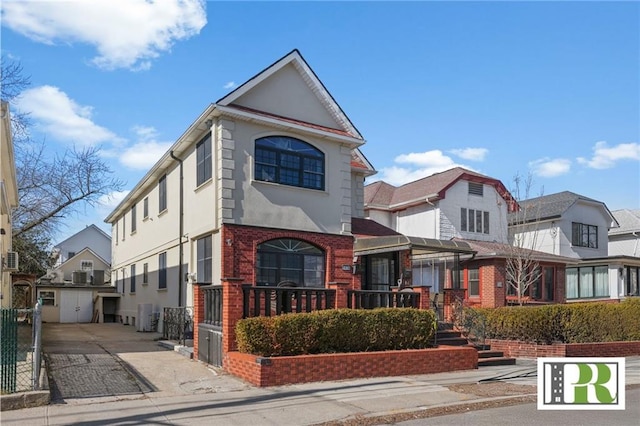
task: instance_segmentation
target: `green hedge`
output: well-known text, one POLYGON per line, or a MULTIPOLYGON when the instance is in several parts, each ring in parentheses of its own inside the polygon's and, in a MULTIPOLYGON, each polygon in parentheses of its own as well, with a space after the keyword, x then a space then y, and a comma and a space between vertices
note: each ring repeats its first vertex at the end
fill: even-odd
POLYGON ((640 299, 628 299, 620 303, 600 303, 596 302, 556 305, 512 307, 489 309, 485 308, 481 309, 467 308, 484 317, 485 322, 486 338, 513 340, 549 344, 554 342, 567 343, 584 343, 618 341, 635 341, 640 340, 640 299))
POLYGON ((371 310, 359 310, 345 309, 318 311, 309 313, 289 314, 272 317, 257 317, 240 320, 236 327, 236 335, 239 352, 263 356, 284 356, 309 354, 377 351, 405 349, 419 349, 433 346, 436 326, 436 320, 433 311, 407 308, 382 308, 371 310))

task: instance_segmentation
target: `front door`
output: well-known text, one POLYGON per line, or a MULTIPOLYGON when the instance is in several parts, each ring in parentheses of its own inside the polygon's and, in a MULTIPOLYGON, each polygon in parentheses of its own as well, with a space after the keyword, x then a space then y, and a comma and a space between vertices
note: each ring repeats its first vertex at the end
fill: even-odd
POLYGON ((363 285, 363 290, 389 291, 391 286, 397 286, 398 268, 397 253, 381 253, 367 256, 366 261, 366 268, 363 285))

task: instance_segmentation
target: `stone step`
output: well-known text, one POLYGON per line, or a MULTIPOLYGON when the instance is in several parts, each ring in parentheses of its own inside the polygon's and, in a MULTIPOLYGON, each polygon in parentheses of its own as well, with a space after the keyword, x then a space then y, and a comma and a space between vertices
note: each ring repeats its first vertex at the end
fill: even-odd
POLYGON ((481 358, 490 358, 495 357, 499 358, 504 357, 504 353, 502 351, 490 350, 478 350, 478 357, 481 358))
POLYGON ((436 341, 438 345, 460 346, 463 346, 468 345, 468 340, 462 337, 448 337, 442 338, 438 337, 436 341))
POLYGON ((478 367, 489 366, 513 365, 517 364, 516 363, 516 359, 507 357, 493 357, 489 358, 478 358, 478 367))
POLYGON ((438 339, 443 338, 453 338, 462 337, 460 332, 451 330, 446 330, 448 331, 437 331, 437 335, 438 339))

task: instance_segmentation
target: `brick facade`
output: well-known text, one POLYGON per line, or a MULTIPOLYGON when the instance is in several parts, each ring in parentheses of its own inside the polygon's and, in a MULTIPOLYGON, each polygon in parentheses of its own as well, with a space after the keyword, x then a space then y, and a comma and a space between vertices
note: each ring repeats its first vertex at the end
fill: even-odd
POLYGON ((487 339, 485 343, 490 345, 492 350, 502 351, 506 356, 513 357, 533 358, 542 357, 607 357, 640 356, 640 341, 620 342, 584 343, 564 344, 560 343, 548 345, 540 345, 533 343, 518 341, 491 339, 487 339))
POLYGON ((222 256, 222 277, 230 277, 239 278, 248 283, 254 283, 257 248, 259 244, 272 239, 283 238, 290 238, 305 241, 318 247, 324 251, 326 256, 326 282, 346 282, 353 283, 353 288, 360 288, 359 281, 359 275, 353 274, 351 270, 343 270, 342 265, 353 265, 353 237, 349 235, 337 235, 287 230, 225 224, 222 228, 223 251, 222 256))
POLYGON ((231 352, 225 357, 224 368, 230 373, 243 379, 256 386, 275 386, 298 383, 356 378, 427 374, 451 371, 476 369, 478 361, 477 351, 470 347, 451 347, 443 346, 438 348, 418 350, 411 350, 357 353, 309 355, 290 357, 267 358, 235 352, 231 352))

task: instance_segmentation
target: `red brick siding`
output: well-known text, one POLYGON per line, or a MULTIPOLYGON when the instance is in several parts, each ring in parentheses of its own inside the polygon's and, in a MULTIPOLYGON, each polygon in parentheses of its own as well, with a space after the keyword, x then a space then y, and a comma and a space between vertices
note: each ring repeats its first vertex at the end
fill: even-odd
POLYGON ((346 235, 337 235, 244 226, 225 224, 222 228, 223 250, 222 257, 222 276, 241 278, 246 283, 254 283, 257 246, 266 241, 278 238, 291 238, 306 241, 324 250, 326 255, 326 282, 353 282, 355 276, 349 271, 342 270, 342 265, 353 265, 353 237, 346 235))
POLYGON ((586 343, 582 344, 565 344, 539 345, 532 343, 517 341, 490 339, 486 339, 486 343, 490 345, 492 350, 503 351, 505 356, 514 357, 534 358, 539 357, 572 357, 625 356, 636 356, 640 355, 640 341, 622 342, 586 343))
POLYGON ((289 384, 355 378, 380 377, 404 375, 426 374, 450 371, 477 369, 477 351, 470 347, 443 347, 419 350, 334 354, 309 355, 289 357, 265 358, 234 352, 227 353, 224 360, 224 369, 256 386, 275 386, 289 384))

